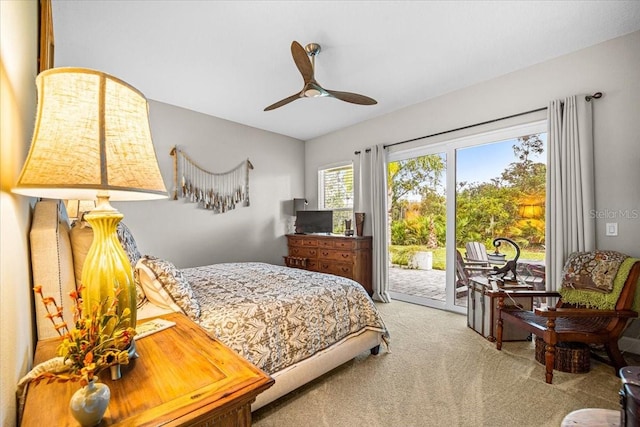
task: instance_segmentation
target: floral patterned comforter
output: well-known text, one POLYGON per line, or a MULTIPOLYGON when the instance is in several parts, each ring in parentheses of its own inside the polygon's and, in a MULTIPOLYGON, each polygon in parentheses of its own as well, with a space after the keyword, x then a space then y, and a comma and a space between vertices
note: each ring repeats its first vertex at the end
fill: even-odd
POLYGON ((388 341, 388 332, 372 300, 358 283, 341 277, 262 263, 225 263, 180 270, 189 282, 195 298, 200 305, 200 317, 192 319, 218 339, 269 374, 276 372, 307 358, 350 335, 366 329, 381 331, 384 341, 388 341))

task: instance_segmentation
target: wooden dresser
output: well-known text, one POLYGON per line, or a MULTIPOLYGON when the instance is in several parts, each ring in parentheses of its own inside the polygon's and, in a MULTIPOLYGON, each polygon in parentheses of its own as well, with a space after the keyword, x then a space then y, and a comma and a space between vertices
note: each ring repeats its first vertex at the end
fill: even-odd
MULTIPOLYGON (((215 339, 210 338, 206 333, 182 314, 174 313, 162 317, 175 322, 177 325, 135 341, 140 357, 122 367, 122 379, 110 381, 108 369, 101 374, 101 381, 108 385, 111 391, 111 400, 100 426, 116 425, 121 426, 199 426, 242 427, 251 425, 251 404, 257 395, 274 384, 273 379, 215 339)), ((57 426, 78 426, 69 409, 70 396, 79 388, 78 383, 59 383, 47 384, 43 382, 38 385, 29 387, 21 426, 40 426, 53 423, 57 426)), ((60 341, 56 338, 40 341, 37 346, 34 364, 52 358, 60 341)))
POLYGON ((287 266, 337 275, 355 280, 363 286, 368 293, 372 296, 372 236, 350 237, 337 235, 295 234, 286 235, 288 242, 288 255, 284 257, 287 266))

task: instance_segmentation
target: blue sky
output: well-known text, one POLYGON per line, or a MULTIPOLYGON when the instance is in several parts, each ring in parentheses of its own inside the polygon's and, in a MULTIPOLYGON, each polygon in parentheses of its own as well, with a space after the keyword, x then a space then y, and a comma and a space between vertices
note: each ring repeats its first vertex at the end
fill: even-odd
MULTIPOLYGON (((508 165, 518 160, 514 155, 512 146, 517 143, 517 138, 464 148, 457 150, 457 177, 456 182, 478 183, 489 182, 494 178, 498 178, 508 165)), ((544 152, 540 155, 533 155, 529 157, 533 162, 546 163, 546 145, 547 137, 545 132, 539 135, 544 144, 544 152)), ((420 195, 410 193, 405 196, 406 199, 416 201, 420 200, 420 195)), ((443 159, 446 154, 440 154, 443 159)), ((446 180, 443 179, 443 185, 446 180)))
MULTIPOLYGON (((517 138, 504 141, 466 148, 457 150, 457 182, 466 181, 469 183, 476 182, 488 182, 492 179, 498 177, 510 163, 518 161, 513 152, 512 146, 517 142, 517 138)), ((532 161, 546 164, 546 133, 540 136, 544 143, 545 151, 540 155, 536 155, 529 157, 532 161)))

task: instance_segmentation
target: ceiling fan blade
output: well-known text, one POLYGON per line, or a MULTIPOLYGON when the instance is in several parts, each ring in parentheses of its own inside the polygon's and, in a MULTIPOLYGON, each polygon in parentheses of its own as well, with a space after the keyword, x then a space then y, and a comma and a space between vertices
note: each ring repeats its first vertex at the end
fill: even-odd
POLYGON ((291 51, 294 61, 304 80, 305 84, 313 80, 313 74, 314 74, 312 65, 308 55, 304 48, 297 41, 293 41, 291 45, 291 51))
POLYGON ((265 108, 264 111, 269 111, 278 108, 287 104, 300 98, 300 93, 295 93, 297 94, 292 95, 277 102, 265 108))
POLYGON ((369 97, 362 95, 354 93, 338 91, 324 89, 329 95, 346 102, 362 105, 373 105, 377 104, 377 101, 369 97))

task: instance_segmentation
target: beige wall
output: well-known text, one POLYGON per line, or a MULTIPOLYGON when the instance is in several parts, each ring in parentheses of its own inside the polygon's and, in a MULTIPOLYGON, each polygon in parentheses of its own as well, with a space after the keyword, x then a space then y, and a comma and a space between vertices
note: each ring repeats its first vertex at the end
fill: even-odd
POLYGON ((255 168, 249 172, 249 186, 250 206, 237 208, 224 214, 215 214, 211 211, 197 208, 195 204, 179 200, 163 200, 143 202, 113 203, 125 216, 124 221, 132 231, 142 252, 169 260, 180 267, 187 267, 234 261, 258 261, 281 264, 287 251, 284 235, 292 224, 292 198, 302 196, 304 189, 304 143, 296 139, 246 126, 156 101, 150 101, 150 118, 152 134, 161 171, 168 190, 173 189, 173 158, 169 154, 172 147, 177 144, 204 169, 215 172, 229 171, 248 157, 255 168))
MULTIPOLYGON (((389 144, 539 108, 547 106, 550 100, 577 94, 584 94, 602 91, 605 97, 596 101, 593 108, 596 168, 596 209, 604 218, 597 219, 597 244, 599 248, 617 250, 640 258, 640 217, 633 217, 640 207, 640 77, 640 31, 631 34, 436 98, 307 142, 305 155, 306 195, 312 205, 317 203, 317 171, 320 166, 354 158, 353 152, 375 144, 389 144), (621 210, 631 212, 627 218, 618 216, 619 236, 605 237, 605 223, 615 221, 606 217, 621 210)), ((486 127, 446 135, 450 139, 470 133, 484 131, 486 127)), ((432 144, 436 138, 412 144, 432 144)))
POLYGON ((27 152, 31 137, 36 101, 35 78, 37 71, 37 2, 33 0, 25 1, 2 1, 0 3, 0 219, 0 326, 0 376, 1 380, 0 395, 0 419, 3 426, 15 426, 15 391, 18 380, 27 372, 31 365, 33 349, 33 321, 27 234, 30 217, 29 199, 9 193, 16 181, 27 152))

